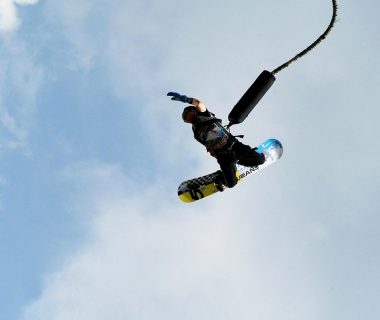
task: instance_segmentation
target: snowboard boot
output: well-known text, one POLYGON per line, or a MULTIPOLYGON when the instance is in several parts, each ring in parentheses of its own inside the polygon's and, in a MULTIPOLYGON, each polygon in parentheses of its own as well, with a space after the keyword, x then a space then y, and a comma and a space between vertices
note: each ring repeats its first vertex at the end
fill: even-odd
POLYGON ((215 187, 221 192, 223 192, 226 187, 226 183, 224 175, 221 170, 218 170, 217 173, 214 183, 215 187))

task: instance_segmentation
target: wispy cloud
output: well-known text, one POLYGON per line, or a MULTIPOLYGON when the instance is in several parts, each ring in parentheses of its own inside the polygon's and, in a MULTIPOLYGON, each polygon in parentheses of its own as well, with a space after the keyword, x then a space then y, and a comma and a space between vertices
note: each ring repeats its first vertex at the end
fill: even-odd
POLYGON ((20 25, 20 21, 17 14, 17 9, 16 5, 32 5, 36 4, 39 0, 0 0, 0 31, 11 31, 17 29, 20 25))
POLYGON ((279 224, 275 232, 285 242, 281 247, 281 253, 275 250, 265 230, 260 230, 266 224, 254 222, 255 217, 247 211, 239 210, 239 204, 233 206, 225 205, 223 212, 215 205, 202 206, 198 212, 193 207, 173 204, 165 195, 165 185, 141 190, 130 180, 120 167, 93 163, 84 163, 69 168, 64 175, 75 189, 75 197, 71 199, 75 214, 85 219, 88 226, 87 241, 74 252, 57 271, 47 276, 41 296, 25 310, 25 319, 31 320, 36 319, 124 319, 248 319, 256 318, 275 319, 294 319, 299 312, 309 319, 319 319, 321 315, 319 310, 323 301, 320 295, 320 280, 316 277, 303 274, 302 269, 313 270, 312 264, 300 258, 295 265, 291 257, 292 248, 296 247, 307 255, 307 249, 282 233, 284 226, 279 224), (261 249, 264 242, 266 250, 261 249))
POLYGON ((4 37, 2 43, 3 50, 0 55, 0 128, 1 135, 0 140, 0 151, 23 148, 26 146, 29 129, 33 122, 33 117, 36 106, 36 101, 43 77, 43 72, 42 67, 37 64, 33 55, 29 52, 27 44, 17 37, 4 37))
MULTIPOLYGON (((326 197, 326 185, 331 184, 332 172, 322 167, 329 183, 320 182, 320 192, 310 195, 310 184, 316 184, 315 172, 306 164, 314 160, 302 161, 298 159, 300 150, 293 145, 292 157, 282 160, 282 174, 274 169, 264 175, 271 187, 265 185, 265 180, 257 178, 256 184, 224 194, 217 200, 189 207, 179 206, 170 202, 173 186, 166 193, 163 184, 141 191, 120 167, 89 164, 71 167, 68 174, 77 173, 71 179, 77 197, 70 202, 74 212, 82 215, 88 224, 88 240, 55 271, 46 277, 41 296, 27 308, 24 319, 167 319, 296 319, 301 314, 308 319, 324 319, 331 303, 326 298, 332 283, 326 283, 326 277, 320 277, 322 258, 312 253, 313 243, 327 239, 330 233, 323 223, 308 223, 307 219, 314 220, 336 200, 326 197), (297 177, 292 176, 293 165, 297 167, 297 177), (300 180, 299 171, 309 174, 300 180), (314 194, 320 194, 324 201, 320 201, 314 194)), ((197 14, 189 15, 185 4, 166 1, 162 9, 152 3, 148 10, 140 1, 130 1, 123 6, 123 1, 113 1, 111 6, 97 5, 102 1, 48 1, 49 12, 72 46, 73 66, 87 71, 97 64, 102 66, 104 79, 117 95, 127 100, 144 94, 143 105, 135 107, 152 125, 151 138, 162 150, 157 160, 167 165, 168 153, 178 160, 185 149, 190 157, 189 147, 181 147, 182 152, 165 152, 164 142, 179 133, 178 126, 171 128, 177 115, 170 108, 182 108, 178 105, 165 109, 168 100, 158 99, 169 84, 194 92, 214 95, 226 112, 232 103, 232 87, 242 83, 239 93, 254 78, 253 72, 264 61, 255 62, 254 52, 260 48, 260 56, 272 57, 277 51, 271 45, 261 48, 260 37, 266 37, 261 29, 236 41, 237 30, 230 30, 231 20, 222 32, 218 29, 224 23, 214 23, 215 9, 199 6, 197 14), (164 59, 153 59, 170 55, 171 42, 176 46, 175 58, 161 71, 159 65, 164 59), (183 21, 176 23, 175 12, 182 12, 183 21), (235 37, 226 41, 225 34, 235 37), (194 16, 199 17, 201 24, 194 20, 194 16), (204 28, 217 28, 209 32, 204 28), (99 16, 96 8, 104 14, 99 16)), ((284 121, 282 115, 290 114, 282 101, 297 94, 292 93, 278 100, 277 117, 287 129, 283 136, 291 136, 294 119, 284 121)), ((255 122, 265 134, 274 132, 274 120, 269 117, 255 122)), ((8 109, 3 118, 10 131, 16 131, 17 117, 8 109)), ((297 144, 310 154, 310 145, 305 144, 306 136, 297 144)), ((231 10, 224 11, 228 20, 236 5, 231 1, 231 10)), ((251 16, 254 10, 245 10, 247 21, 254 21, 251 16)), ((316 164, 312 169, 320 167, 320 156, 314 155, 316 164)), ((308 96, 304 101, 310 110, 314 110, 308 96)), ((258 27, 264 23, 256 12, 258 27)), ((279 31, 272 33, 289 42, 279 31)), ((183 174, 187 174, 197 166, 189 166, 183 174)), ((285 8, 275 10, 282 18, 285 8)), ((309 116, 301 116, 305 123, 310 123, 309 116)), ((178 146, 185 140, 177 138, 178 146)), ((293 135, 301 136, 301 129, 293 135)))
POLYGON ((37 64, 33 56, 29 51, 28 47, 28 43, 22 40, 17 33, 9 33, 7 32, 17 30, 21 23, 17 11, 17 5, 35 5, 39 0, 0 0, 0 39, 2 48, 0 56, 0 154, 5 151, 25 148, 28 135, 29 128, 33 120, 32 116, 35 108, 37 93, 41 84, 42 74, 42 70, 37 64))

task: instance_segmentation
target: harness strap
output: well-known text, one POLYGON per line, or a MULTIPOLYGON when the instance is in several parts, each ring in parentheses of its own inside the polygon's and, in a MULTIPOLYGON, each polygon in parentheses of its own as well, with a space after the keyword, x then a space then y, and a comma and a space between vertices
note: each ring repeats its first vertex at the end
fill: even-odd
POLYGON ((197 127, 201 127, 209 124, 216 123, 222 123, 222 120, 217 118, 213 118, 197 123, 196 124, 197 127))

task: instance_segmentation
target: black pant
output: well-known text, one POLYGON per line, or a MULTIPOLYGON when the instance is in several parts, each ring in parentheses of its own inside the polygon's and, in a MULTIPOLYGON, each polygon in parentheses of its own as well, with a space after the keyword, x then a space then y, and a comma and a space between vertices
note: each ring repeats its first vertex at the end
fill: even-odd
POLYGON ((236 170, 236 163, 246 166, 256 166, 264 163, 265 159, 265 156, 255 151, 255 149, 236 140, 232 147, 225 150, 221 150, 215 153, 215 156, 220 166, 221 170, 224 175, 225 181, 225 185, 230 188, 234 187, 237 183, 236 170))

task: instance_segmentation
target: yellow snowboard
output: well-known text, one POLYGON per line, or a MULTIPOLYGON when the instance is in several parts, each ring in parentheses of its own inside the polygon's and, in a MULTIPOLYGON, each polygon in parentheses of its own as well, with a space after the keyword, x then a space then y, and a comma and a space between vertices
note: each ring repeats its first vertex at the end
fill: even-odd
MULTIPOLYGON (((181 201, 188 203, 193 202, 204 198, 220 191, 215 185, 216 177, 218 176, 218 172, 213 172, 213 173, 186 181, 180 184, 178 188, 178 196, 181 201)), ((256 151, 264 154, 266 159, 264 163, 258 166, 252 167, 247 167, 237 164, 237 174, 238 182, 245 178, 277 161, 282 156, 283 150, 282 144, 277 139, 267 139, 265 142, 258 146, 256 151)))

